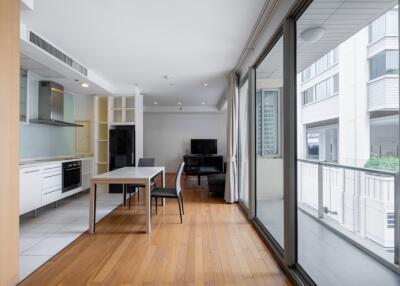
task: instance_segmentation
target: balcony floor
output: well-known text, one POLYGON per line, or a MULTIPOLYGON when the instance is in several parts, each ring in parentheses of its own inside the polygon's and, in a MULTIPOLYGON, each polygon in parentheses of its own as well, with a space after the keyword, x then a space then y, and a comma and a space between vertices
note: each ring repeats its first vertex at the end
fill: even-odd
MULTIPOLYGON (((298 251, 299 263, 303 268, 318 285, 343 285, 380 285, 391 286, 400 285, 400 276, 384 266, 361 250, 342 238, 302 211, 298 211, 298 217, 299 223, 298 228, 299 232, 298 237, 299 247, 298 251)), ((281 246, 283 243, 283 200, 257 201, 257 215, 259 219, 276 239, 281 246)))

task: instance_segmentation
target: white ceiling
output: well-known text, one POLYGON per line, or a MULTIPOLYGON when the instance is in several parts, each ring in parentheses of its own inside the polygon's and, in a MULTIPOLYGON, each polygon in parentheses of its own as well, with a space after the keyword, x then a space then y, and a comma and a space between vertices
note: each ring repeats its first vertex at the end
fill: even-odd
POLYGON ((165 0, 161 1, 141 0, 115 0, 111 1, 99 0, 36 0, 33 11, 21 11, 21 18, 23 23, 75 59, 115 86, 120 93, 131 91, 136 83, 145 95, 145 105, 153 105, 154 101, 158 101, 158 106, 173 106, 180 102, 185 106, 199 106, 204 102, 215 107, 226 86, 226 73, 233 69, 242 51, 265 1, 261 0, 165 0), (168 75, 168 80, 163 79, 164 75, 168 75), (208 83, 208 87, 204 87, 204 83, 208 83))

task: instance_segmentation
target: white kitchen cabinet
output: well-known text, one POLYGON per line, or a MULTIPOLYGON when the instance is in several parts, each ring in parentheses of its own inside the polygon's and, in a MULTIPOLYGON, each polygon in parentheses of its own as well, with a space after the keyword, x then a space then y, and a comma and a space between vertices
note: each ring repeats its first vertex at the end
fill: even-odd
POLYGON ((62 190, 62 172, 61 163, 54 163, 56 164, 51 164, 43 166, 42 173, 42 206, 55 202, 61 198, 62 190))
POLYGON ((42 180, 41 167, 30 167, 28 168, 24 168, 20 169, 20 212, 19 210, 20 215, 36 209, 41 207, 42 203, 42 180))
POLYGON ((90 176, 91 178, 94 174, 94 159, 92 158, 84 158, 86 159, 82 159, 81 179, 81 184, 82 190, 85 190, 89 188, 90 186, 90 176))

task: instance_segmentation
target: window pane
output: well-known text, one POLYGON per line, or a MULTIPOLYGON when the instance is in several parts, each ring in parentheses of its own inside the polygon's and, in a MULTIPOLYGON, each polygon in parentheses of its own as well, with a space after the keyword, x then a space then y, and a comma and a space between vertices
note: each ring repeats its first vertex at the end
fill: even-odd
POLYGON ((303 96, 304 104, 306 104, 310 103, 314 101, 314 89, 315 88, 311 87, 309 88, 304 91, 303 92, 303 96))
POLYGON ((339 92, 339 74, 335 74, 333 77, 333 93, 336 94, 339 92))
POLYGON ((324 80, 316 85, 316 99, 317 101, 322 99, 326 97, 327 96, 326 81, 324 80))
POLYGON ((327 68, 327 57, 326 55, 324 56, 315 63, 316 74, 318 74, 326 70, 327 68))
POLYGON ((370 68, 370 78, 371 80, 384 75, 385 73, 386 68, 385 65, 386 62, 385 57, 385 52, 382 52, 374 56, 369 60, 370 68))
POLYGON ((307 135, 307 158, 309 159, 313 159, 318 160, 319 156, 319 133, 317 132, 308 132, 307 135))
POLYGON ((399 68, 398 70, 399 64, 399 60, 398 51, 393 50, 390 50, 386 51, 386 74, 398 74, 399 68))
POLYGON ((398 33, 398 9, 394 9, 386 13, 386 34, 388 35, 392 35, 396 36, 398 33))
POLYGON ((262 155, 262 107, 261 90, 260 90, 256 92, 256 154, 260 156, 262 155))
POLYGON ((383 15, 376 20, 372 22, 369 26, 369 41, 370 43, 375 41, 385 35, 385 15, 383 15))
POLYGON ((270 155, 278 155, 278 91, 263 91, 263 113, 264 117, 263 140, 264 145, 263 146, 263 156, 270 155))
POLYGON ((283 204, 284 200, 283 183, 283 158, 279 147, 281 143, 280 118, 280 110, 281 91, 283 87, 283 42, 281 38, 269 52, 262 62, 256 69, 256 90, 262 92, 262 97, 258 93, 257 98, 257 108, 258 112, 257 117, 258 126, 256 128, 257 145, 259 149, 256 159, 256 217, 266 230, 276 241, 284 249, 283 231, 284 227, 283 214, 283 204))

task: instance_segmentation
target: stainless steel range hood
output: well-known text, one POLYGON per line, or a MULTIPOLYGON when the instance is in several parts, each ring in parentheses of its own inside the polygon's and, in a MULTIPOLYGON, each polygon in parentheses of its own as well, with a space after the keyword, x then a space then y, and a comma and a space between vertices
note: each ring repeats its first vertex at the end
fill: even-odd
POLYGON ((50 81, 40 81, 39 84, 39 112, 38 119, 32 119, 29 121, 36 123, 46 124, 59 126, 70 127, 83 127, 77 124, 64 121, 64 90, 63 86, 57 83, 50 81))

